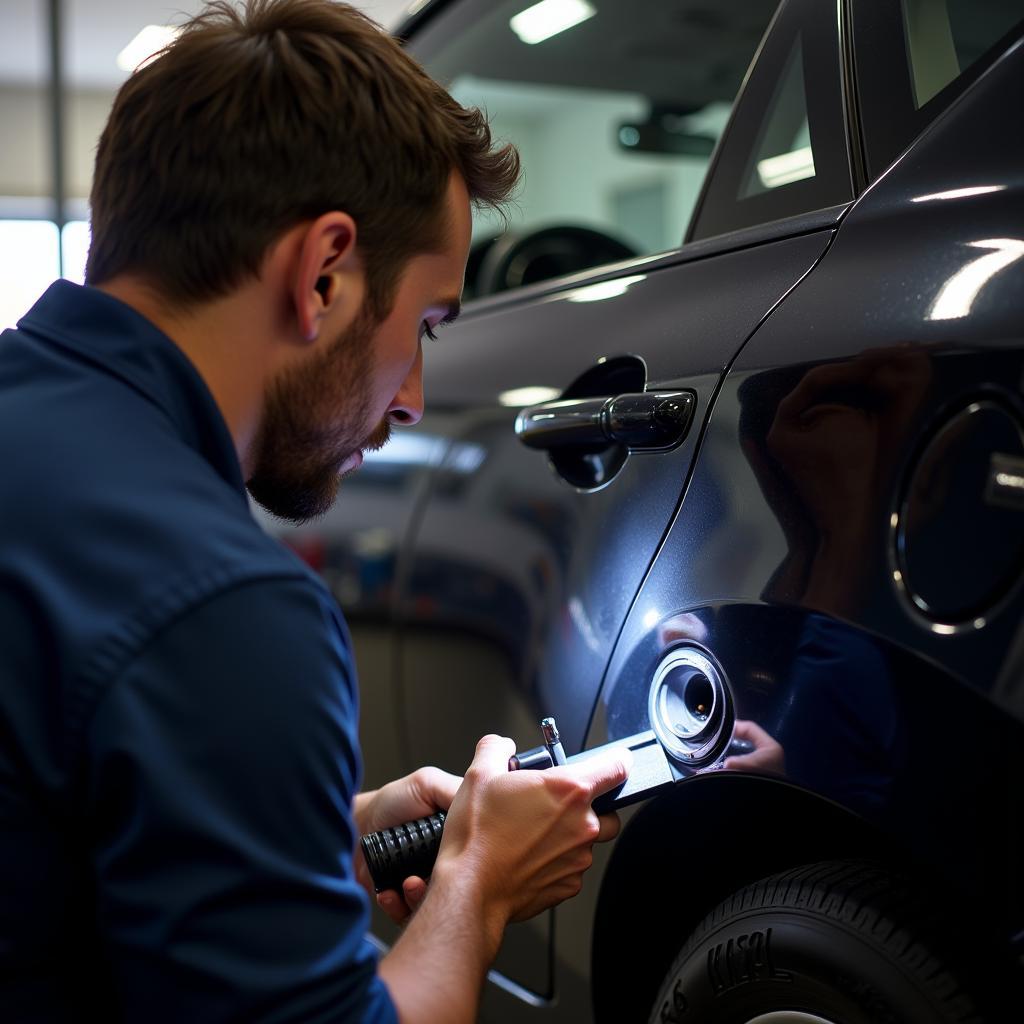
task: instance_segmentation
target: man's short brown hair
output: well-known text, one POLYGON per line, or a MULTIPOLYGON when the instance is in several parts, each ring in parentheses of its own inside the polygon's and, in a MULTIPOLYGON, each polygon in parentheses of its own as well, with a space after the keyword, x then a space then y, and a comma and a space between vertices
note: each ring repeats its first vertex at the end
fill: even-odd
POLYGON ((242 10, 226 0, 217 0, 186 25, 182 35, 155 60, 132 75, 119 91, 99 145, 91 197, 92 239, 85 280, 96 285, 125 272, 139 274, 169 302, 186 306, 225 294, 258 271, 269 244, 294 225, 337 208, 350 214, 357 224, 357 247, 366 268, 370 305, 380 316, 389 308, 399 273, 411 256, 439 248, 445 230, 444 200, 451 172, 462 174, 473 202, 498 207, 510 196, 520 169, 514 147, 493 148, 487 121, 478 110, 461 108, 384 30, 350 6, 326 0, 248 0, 242 10))

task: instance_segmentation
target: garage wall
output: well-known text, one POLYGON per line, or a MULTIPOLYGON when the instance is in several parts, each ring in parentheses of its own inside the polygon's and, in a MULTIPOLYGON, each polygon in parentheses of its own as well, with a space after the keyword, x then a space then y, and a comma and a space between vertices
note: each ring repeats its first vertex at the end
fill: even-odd
MULTIPOLYGON (((0 89, 0 123, 3 133, 3 144, 0 148, 0 197, 48 196, 51 190, 49 98, 45 90, 26 86, 7 86, 0 89)), ((67 194, 71 197, 88 197, 96 145, 114 97, 113 91, 77 91, 68 95, 65 119, 67 194)))

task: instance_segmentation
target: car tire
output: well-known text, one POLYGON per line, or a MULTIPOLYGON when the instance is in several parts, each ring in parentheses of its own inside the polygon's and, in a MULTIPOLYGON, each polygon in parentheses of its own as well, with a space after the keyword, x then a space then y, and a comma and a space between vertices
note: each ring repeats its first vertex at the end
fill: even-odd
POLYGON ((650 1024, 924 1024, 979 1024, 985 1019, 947 965, 953 958, 946 956, 941 896, 926 901, 885 868, 860 862, 826 862, 784 872, 749 885, 720 903, 689 937, 666 976, 649 1018, 650 1024))
POLYGON ((635 258, 639 254, 633 247, 606 232, 572 224, 550 226, 526 233, 508 232, 499 238, 483 253, 476 277, 477 295, 489 295, 593 268, 601 265, 635 258))

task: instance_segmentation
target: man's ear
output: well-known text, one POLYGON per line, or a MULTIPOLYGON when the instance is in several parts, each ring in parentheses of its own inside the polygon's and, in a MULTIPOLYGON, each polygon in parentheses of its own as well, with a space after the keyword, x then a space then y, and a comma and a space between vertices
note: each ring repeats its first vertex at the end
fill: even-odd
POLYGON ((354 316, 363 303, 364 277, 361 263, 356 254, 356 224, 348 213, 333 211, 322 215, 310 224, 302 235, 292 281, 292 297, 302 337, 309 341, 316 340, 324 316, 340 309, 354 316))

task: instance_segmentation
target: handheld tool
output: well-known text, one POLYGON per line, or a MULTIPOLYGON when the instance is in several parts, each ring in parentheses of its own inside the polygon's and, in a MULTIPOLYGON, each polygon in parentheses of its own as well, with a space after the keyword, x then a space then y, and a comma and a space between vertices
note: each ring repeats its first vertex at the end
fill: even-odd
MULTIPOLYGON (((597 813, 604 813, 653 796, 691 773, 677 767, 669 759, 656 733, 650 730, 566 757, 554 718, 547 717, 540 722, 544 744, 513 756, 509 759, 509 770, 540 770, 593 757, 613 748, 629 747, 633 755, 633 764, 628 777, 620 786, 598 797, 592 805, 597 813)), ((360 844, 377 892, 393 889, 400 890, 404 879, 411 876, 429 877, 441 842, 446 815, 444 811, 400 825, 362 836, 360 844)), ((742 752, 737 745, 743 742, 734 740, 732 753, 742 752)))

